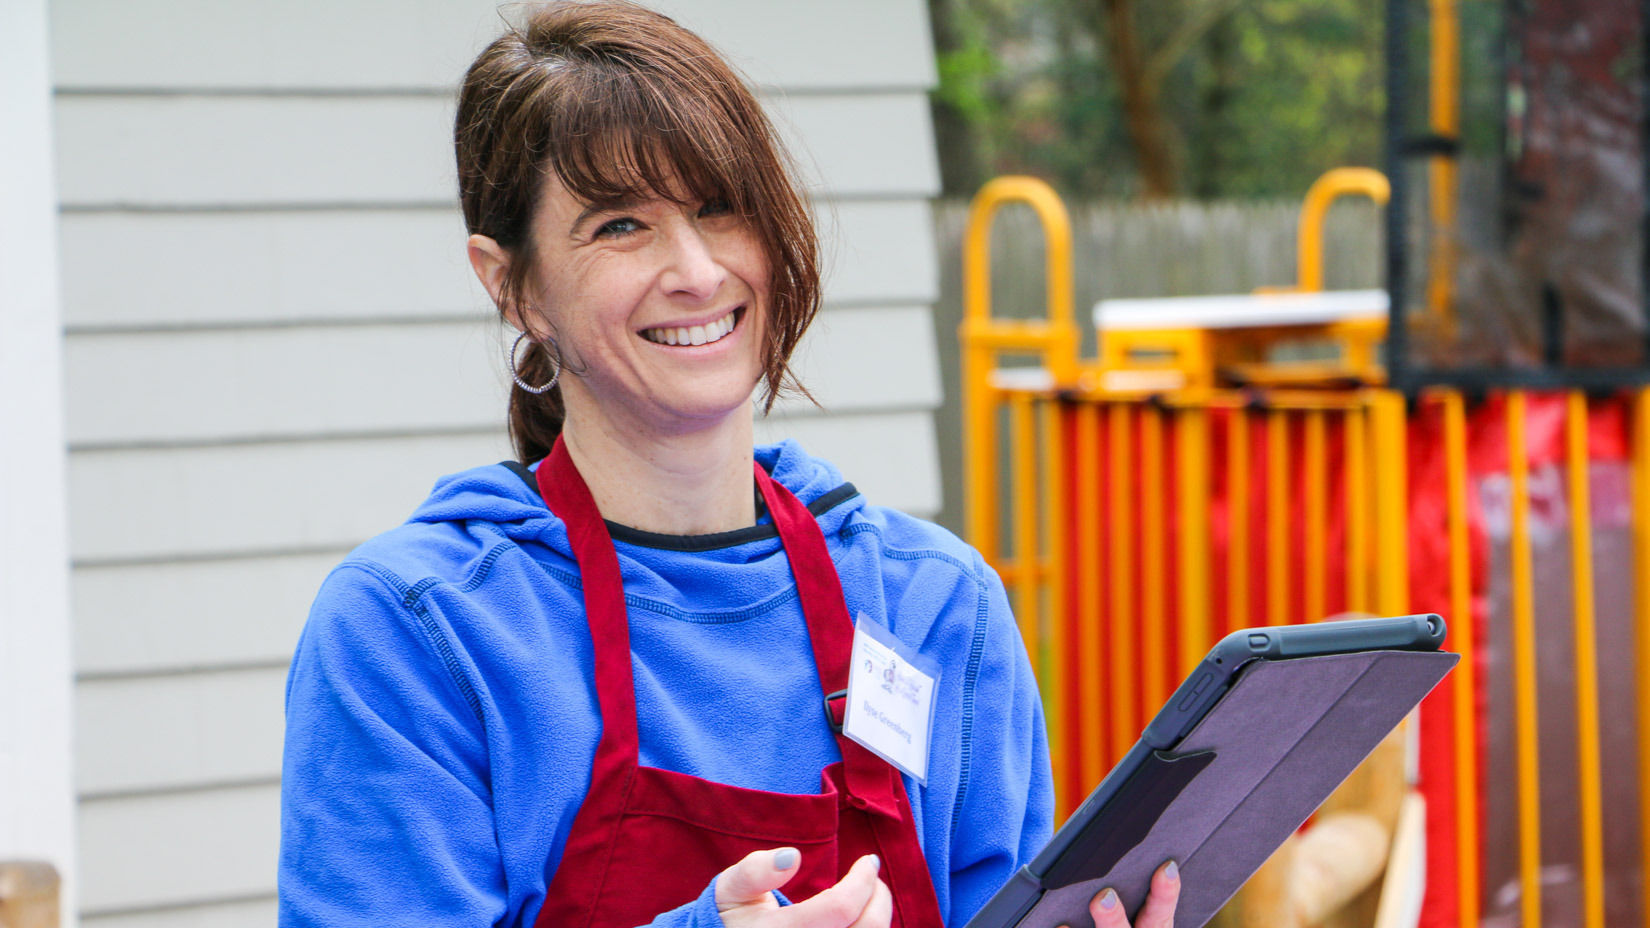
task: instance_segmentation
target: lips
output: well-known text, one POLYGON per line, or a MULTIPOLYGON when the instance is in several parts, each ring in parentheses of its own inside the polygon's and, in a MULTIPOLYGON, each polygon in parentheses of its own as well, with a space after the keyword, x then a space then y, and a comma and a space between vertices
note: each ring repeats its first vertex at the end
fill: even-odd
POLYGON ((735 309, 722 317, 707 324, 687 327, 658 327, 645 329, 640 332, 642 337, 657 344, 673 346, 695 346, 713 343, 725 337, 735 329, 739 310, 735 309))

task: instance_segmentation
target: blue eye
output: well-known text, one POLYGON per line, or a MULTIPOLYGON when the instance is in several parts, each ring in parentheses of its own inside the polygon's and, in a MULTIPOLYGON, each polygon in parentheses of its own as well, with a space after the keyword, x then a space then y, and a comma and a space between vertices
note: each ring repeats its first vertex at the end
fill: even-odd
POLYGON ((640 222, 630 217, 624 217, 608 221, 600 226, 595 233, 597 237, 617 237, 629 234, 642 228, 640 222))

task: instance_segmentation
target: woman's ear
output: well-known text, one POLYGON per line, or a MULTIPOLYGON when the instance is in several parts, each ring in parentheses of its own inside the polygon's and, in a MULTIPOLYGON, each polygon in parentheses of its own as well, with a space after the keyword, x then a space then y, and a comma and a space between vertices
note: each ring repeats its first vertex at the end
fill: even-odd
POLYGON ((504 284, 509 272, 511 256, 497 241, 487 235, 471 234, 467 241, 467 255, 476 276, 509 323, 518 329, 522 329, 521 321, 516 315, 514 307, 505 305, 502 301, 504 284))

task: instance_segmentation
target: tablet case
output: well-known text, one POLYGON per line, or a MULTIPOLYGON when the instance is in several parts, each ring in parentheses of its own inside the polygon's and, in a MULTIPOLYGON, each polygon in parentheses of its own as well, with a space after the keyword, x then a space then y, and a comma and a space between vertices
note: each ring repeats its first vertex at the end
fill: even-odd
POLYGON ((1182 886, 1174 923, 1177 928, 1201 928, 1455 664, 1459 655, 1441 652, 1375 651, 1274 661, 1258 660, 1245 667, 1228 692, 1171 752, 1158 750, 1124 786, 1085 835, 1090 845, 1068 854, 1041 879, 1045 893, 1017 924, 1023 928, 1094 928, 1087 906, 1097 892, 1115 888, 1131 917, 1144 903, 1152 873, 1169 858, 1179 862, 1182 886))

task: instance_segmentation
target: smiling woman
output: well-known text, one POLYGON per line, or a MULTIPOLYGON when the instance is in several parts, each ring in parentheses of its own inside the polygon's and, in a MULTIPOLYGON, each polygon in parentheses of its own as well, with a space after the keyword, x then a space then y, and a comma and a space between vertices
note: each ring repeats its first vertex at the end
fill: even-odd
MULTIPOLYGON (((746 85, 706 43, 664 16, 625 2, 544 5, 481 52, 462 85, 455 134, 469 261, 516 337, 509 421, 518 459, 445 477, 408 523, 361 545, 327 578, 310 615, 289 676, 280 882, 282 926, 638 926, 864 928, 961 926, 1048 838, 1053 795, 1039 699, 1001 582, 970 547, 936 526, 866 502, 837 471, 791 442, 753 448, 754 391, 768 403, 795 384, 787 363, 821 302, 815 227, 766 116, 746 85), (844 699, 859 647, 889 655, 924 684, 844 699), (888 757, 869 748, 881 718, 927 734, 888 757)), ((1167 878, 1148 923, 1168 926, 1175 882, 1167 878)), ((1095 918, 1106 928, 1127 924, 1097 896, 1095 918)))
MULTIPOLYGON (((737 74, 699 37, 638 6, 544 7, 521 29, 496 40, 474 61, 463 85, 455 125, 460 195, 473 256, 499 266, 476 267, 507 320, 526 333, 532 324, 519 315, 520 294, 533 283, 537 257, 584 258, 581 247, 601 242, 603 256, 647 246, 659 262, 658 246, 682 245, 679 229, 652 228, 625 208, 646 205, 658 218, 668 204, 695 215, 714 237, 761 253, 762 265, 748 268, 767 300, 762 337, 750 339, 761 363, 766 409, 785 389, 799 389, 786 363, 818 310, 821 298, 817 234, 771 123, 737 74), (635 232, 653 232, 645 243, 624 241, 635 232)), ((524 462, 545 456, 559 430, 560 404, 553 394, 548 402, 530 402, 519 391, 511 396, 511 427, 518 454, 524 462)), ((525 379, 551 376, 556 364, 554 319, 548 331, 535 338, 520 367, 525 379)))

